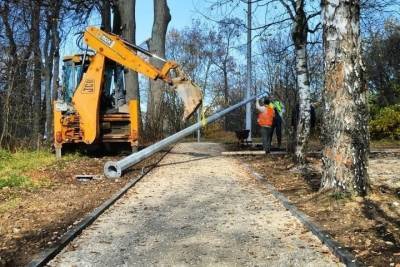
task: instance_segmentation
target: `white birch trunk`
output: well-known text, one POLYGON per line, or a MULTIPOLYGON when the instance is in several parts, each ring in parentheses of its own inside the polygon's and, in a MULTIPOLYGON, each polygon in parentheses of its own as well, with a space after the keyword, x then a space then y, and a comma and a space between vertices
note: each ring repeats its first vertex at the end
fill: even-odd
POLYGON ((296 62, 297 82, 299 94, 299 118, 297 126, 296 147, 295 154, 297 163, 304 164, 306 160, 305 156, 306 152, 306 147, 310 132, 310 93, 308 72, 307 63, 307 54, 306 47, 305 45, 299 48, 296 48, 296 62))
POLYGON ((296 58, 296 71, 299 100, 299 110, 297 126, 296 146, 295 153, 296 160, 299 164, 304 165, 306 161, 306 147, 310 132, 310 88, 307 55, 308 24, 304 8, 304 0, 296 0, 296 9, 292 37, 295 46, 296 58))
POLYGON ((325 146, 323 153, 323 168, 322 189, 331 189, 348 192, 359 195, 367 194, 369 184, 367 171, 368 161, 368 147, 369 143, 368 130, 368 119, 367 92, 363 78, 360 43, 360 0, 323 0, 323 17, 325 60, 325 84, 323 93, 324 103, 324 116, 323 141, 325 146))

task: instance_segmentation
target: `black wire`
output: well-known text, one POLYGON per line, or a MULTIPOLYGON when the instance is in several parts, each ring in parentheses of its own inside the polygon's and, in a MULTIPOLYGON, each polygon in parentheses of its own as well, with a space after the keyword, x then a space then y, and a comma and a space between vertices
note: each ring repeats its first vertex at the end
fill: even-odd
POLYGON ((86 48, 85 46, 84 48, 83 41, 84 32, 79 32, 74 35, 78 35, 78 36, 76 40, 76 46, 81 50, 86 50, 86 48))

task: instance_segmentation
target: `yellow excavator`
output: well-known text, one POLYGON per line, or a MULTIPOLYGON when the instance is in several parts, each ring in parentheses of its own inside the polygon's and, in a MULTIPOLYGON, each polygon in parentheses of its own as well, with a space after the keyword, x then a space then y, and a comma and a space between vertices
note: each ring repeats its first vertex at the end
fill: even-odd
POLYGON ((61 157, 63 146, 67 144, 84 144, 88 145, 97 144, 126 143, 130 144, 133 150, 137 150, 139 135, 139 113, 140 103, 136 100, 131 100, 126 104, 109 112, 107 105, 103 104, 106 97, 104 89, 105 85, 108 62, 114 62, 126 68, 142 74, 153 80, 160 79, 169 84, 177 93, 184 105, 184 119, 186 119, 197 110, 201 103, 202 99, 201 89, 191 81, 176 62, 163 59, 138 46, 131 44, 117 35, 112 34, 95 27, 88 27, 84 33, 83 40, 94 52, 93 54, 74 55, 63 58, 63 98, 55 101, 53 110, 54 114, 54 145, 57 157, 61 157), (149 57, 156 57, 165 63, 160 69, 156 67, 137 54, 139 52, 149 57))

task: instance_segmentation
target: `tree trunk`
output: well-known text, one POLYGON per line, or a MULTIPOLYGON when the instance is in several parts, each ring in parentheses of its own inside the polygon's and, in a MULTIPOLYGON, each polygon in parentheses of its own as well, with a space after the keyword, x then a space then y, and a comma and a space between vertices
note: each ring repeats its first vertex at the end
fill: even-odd
POLYGON ((51 9, 51 20, 48 28, 51 33, 50 44, 50 50, 48 54, 45 62, 46 76, 46 123, 45 134, 49 142, 52 142, 53 134, 53 102, 57 93, 58 84, 59 66, 59 34, 58 30, 60 15, 61 4, 62 0, 56 0, 53 5, 51 9))
POLYGON ((46 96, 45 100, 46 106, 45 104, 46 112, 46 120, 45 135, 48 141, 51 136, 52 128, 52 95, 51 91, 53 74, 52 76, 53 65, 54 49, 54 45, 52 42, 51 46, 48 60, 47 64, 48 63, 45 67, 46 68, 45 73, 45 96, 46 96))
POLYGON ((14 70, 18 68, 15 67, 11 67, 8 75, 7 88, 4 101, 3 110, 3 124, 1 133, 0 138, 0 146, 4 146, 4 140, 7 135, 8 135, 9 131, 9 122, 11 105, 10 101, 11 95, 15 88, 15 77, 17 76, 14 71, 14 70))
POLYGON ((11 105, 11 94, 15 91, 16 83, 16 78, 18 74, 18 57, 16 57, 17 51, 17 46, 14 37, 13 33, 12 28, 9 22, 9 14, 10 10, 9 6, 6 1, 3 7, 2 7, 0 15, 4 26, 7 39, 9 43, 8 52, 7 50, 8 57, 7 64, 9 64, 9 68, 7 72, 7 76, 6 90, 5 95, 3 100, 2 128, 0 136, 0 146, 4 146, 4 141, 9 132, 9 121, 11 105))
POLYGON ((110 1, 108 0, 102 0, 101 3, 101 17, 102 21, 101 26, 106 32, 111 32, 111 8, 110 1))
POLYGON ((35 143, 37 140, 37 146, 39 146, 41 127, 40 128, 41 120, 41 66, 42 68, 41 60, 40 37, 40 13, 41 1, 37 0, 38 1, 33 1, 32 13, 31 30, 31 39, 33 51, 33 63, 34 67, 33 72, 33 116, 33 136, 35 143))
POLYGON ((54 50, 53 69, 52 90, 52 99, 53 101, 57 99, 58 98, 59 90, 59 78, 60 58, 60 34, 58 28, 58 23, 54 23, 53 26, 53 30, 52 28, 53 34, 54 50))
POLYGON ((296 0, 296 7, 292 37, 295 46, 296 56, 296 76, 299 95, 299 118, 297 124, 297 130, 295 156, 296 160, 299 164, 304 165, 306 161, 305 151, 310 131, 310 88, 308 68, 307 57, 307 46, 308 24, 304 8, 304 0, 296 0))
MULTIPOLYGON (((51 94, 52 78, 54 50, 55 49, 54 44, 50 35, 52 25, 48 25, 46 34, 45 49, 43 50, 45 53, 44 67, 45 85, 45 110, 46 116, 45 131, 45 135, 48 141, 51 135, 52 121, 52 98, 51 94)), ((52 20, 49 24, 54 22, 52 20)))
MULTIPOLYGON (((155 54, 161 57, 165 57, 165 45, 167 28, 170 21, 171 17, 168 5, 166 0, 154 0, 154 20, 151 39, 149 43, 151 53, 155 54)), ((156 137, 160 137, 162 130, 162 120, 160 116, 160 109, 161 107, 163 90, 165 85, 163 81, 150 81, 150 91, 148 95, 147 116, 147 124, 148 128, 155 136, 156 137)), ((150 59, 150 63, 160 68, 163 66, 163 63, 156 59, 150 59)))
MULTIPOLYGON (((224 102, 224 108, 228 107, 229 105, 229 90, 228 77, 228 73, 226 64, 224 62, 223 67, 223 78, 224 82, 223 84, 224 102)), ((228 116, 231 114, 226 114, 228 115, 224 117, 224 130, 226 131, 230 130, 229 127, 229 121, 231 120, 231 116, 228 116)))
POLYGON ((360 43, 360 2, 356 0, 323 0, 323 19, 325 58, 325 82, 323 94, 324 106, 324 116, 323 139, 324 144, 323 159, 323 175, 321 185, 322 189, 333 189, 359 195, 364 195, 368 192, 369 183, 367 171, 369 138, 368 133, 368 121, 367 92, 363 77, 360 43))
MULTIPOLYGON (((117 0, 117 12, 119 16, 120 20, 118 27, 118 29, 114 29, 115 32, 118 31, 117 35, 120 35, 129 42, 136 45, 136 31, 135 8, 135 0, 117 0)), ((126 101, 133 100, 139 100, 139 90, 138 73, 130 70, 125 73, 125 77, 126 101)))

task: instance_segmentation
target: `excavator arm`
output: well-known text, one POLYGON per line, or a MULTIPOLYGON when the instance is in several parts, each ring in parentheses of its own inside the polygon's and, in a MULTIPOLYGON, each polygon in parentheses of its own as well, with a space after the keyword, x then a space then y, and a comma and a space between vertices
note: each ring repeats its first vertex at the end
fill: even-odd
MULTIPOLYGON (((84 34, 84 40, 96 53, 91 58, 87 68, 83 74, 73 96, 72 101, 74 108, 77 113, 73 120, 79 122, 79 129, 79 133, 71 131, 70 135, 79 134, 85 144, 93 144, 100 134, 100 106, 101 94, 104 84, 104 74, 106 66, 106 59, 111 60, 129 69, 142 74, 154 80, 160 79, 171 85, 181 99, 184 105, 184 119, 186 119, 200 106, 202 99, 201 89, 190 80, 186 74, 182 71, 177 63, 173 61, 166 61, 137 46, 130 44, 118 36, 107 33, 95 27, 88 27, 84 34), (149 56, 155 57, 163 61, 164 65, 159 69, 136 54, 139 51, 149 56), (175 76, 171 77, 173 71, 175 76)), ((129 101, 134 102, 135 107, 131 107, 130 110, 138 110, 139 106, 137 102, 129 101)), ((137 129, 138 122, 132 122, 133 128, 137 129)), ((55 132, 61 132, 61 129, 55 129, 55 132)), ((55 115, 56 120, 61 120, 56 115, 55 115)), ((83 58, 82 69, 85 63, 83 58)), ((71 124, 66 121, 64 124, 71 124)), ((65 118, 71 119, 71 116, 65 118)))
POLYGON ((84 39, 87 44, 99 54, 103 55, 106 58, 110 59, 127 68, 142 74, 154 80, 160 79, 173 86, 176 91, 183 102, 185 108, 184 115, 184 120, 191 116, 201 104, 202 98, 201 90, 197 85, 192 82, 175 61, 168 61, 156 56, 141 48, 129 43, 118 36, 105 32, 98 28, 92 27, 88 27, 84 34, 84 39), (137 55, 137 50, 151 57, 155 57, 164 62, 164 65, 160 69, 145 60, 141 57, 137 55), (173 69, 175 73, 175 77, 171 77, 171 72, 173 69))

